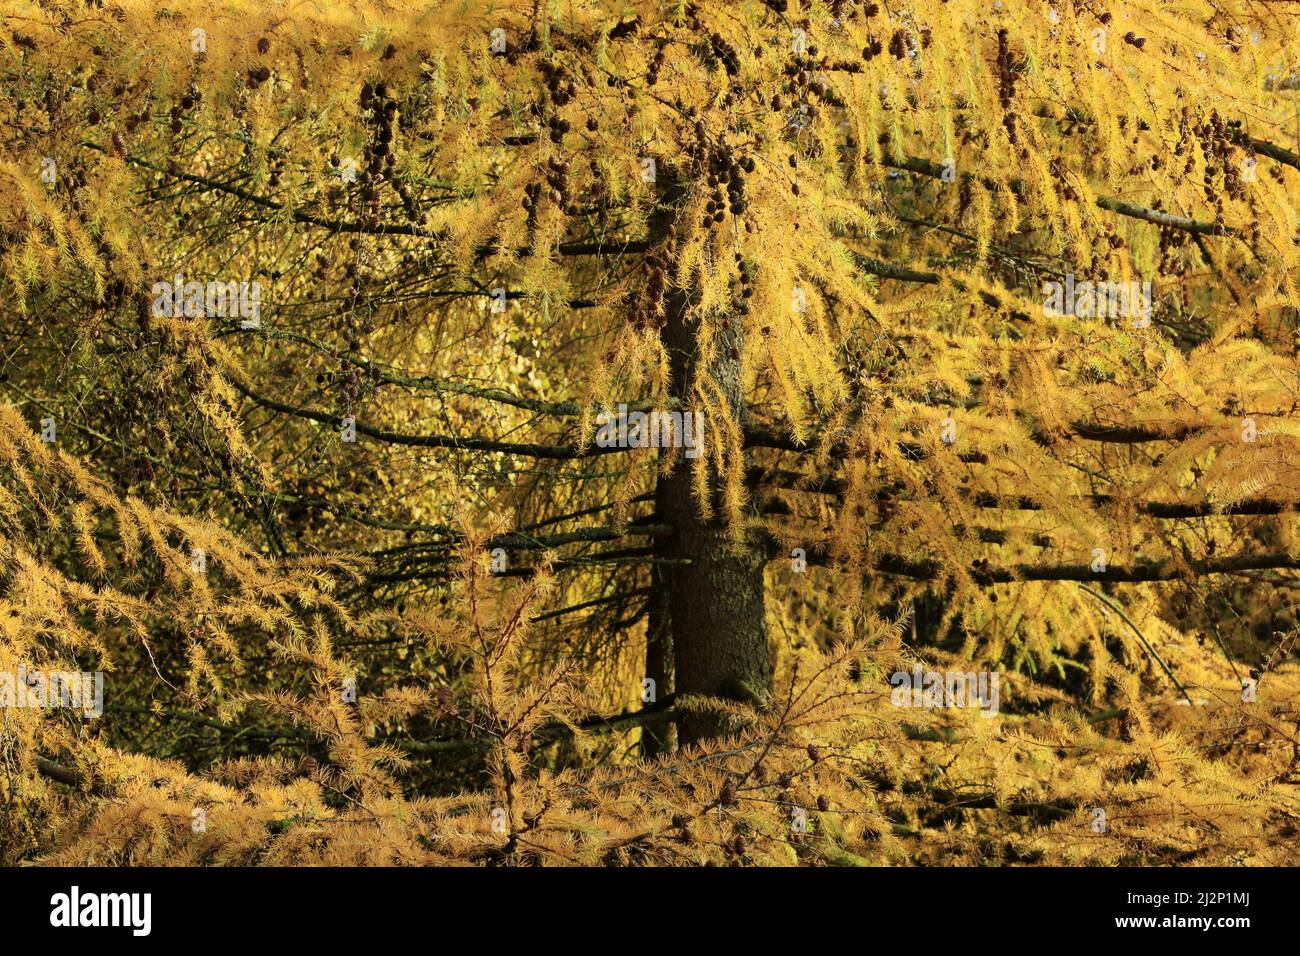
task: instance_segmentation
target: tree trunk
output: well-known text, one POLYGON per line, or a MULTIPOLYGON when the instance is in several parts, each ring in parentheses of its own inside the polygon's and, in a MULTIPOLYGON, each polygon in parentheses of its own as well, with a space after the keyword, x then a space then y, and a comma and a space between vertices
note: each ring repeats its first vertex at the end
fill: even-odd
MULTIPOLYGON (((675 530, 661 545, 666 557, 689 560, 690 564, 669 564, 665 573, 670 611, 676 695, 699 694, 758 703, 771 689, 771 672, 764 606, 764 562, 760 555, 736 553, 719 519, 702 520, 694 495, 688 462, 659 483, 659 509, 675 530)), ((700 713, 680 717, 678 741, 684 745, 736 729, 716 714, 700 713)))
MULTIPOLYGON (((651 589, 646 637, 645 676, 654 681, 656 700, 663 700, 674 692, 674 671, 672 654, 671 614, 668 593, 668 583, 661 565, 651 565, 651 589)), ((672 721, 652 721, 641 725, 641 755, 648 759, 673 750, 676 735, 672 721)))
MULTIPOLYGON (((764 605, 764 560, 761 554, 740 552, 728 536, 716 487, 709 488, 714 498, 713 518, 703 518, 692 480, 693 461, 679 452, 674 469, 657 484, 657 510, 674 531, 660 543, 660 555, 676 560, 661 566, 666 580, 677 696, 693 693, 758 703, 771 691, 771 671, 764 605)), ((743 336, 739 319, 729 331, 715 337, 714 356, 701 356, 694 323, 687 319, 691 295, 674 280, 666 294, 667 323, 661 335, 670 360, 671 394, 684 405, 691 401, 692 389, 703 360, 739 422, 747 416, 738 361, 729 357, 740 352, 743 336)), ((687 744, 737 729, 719 714, 690 714, 678 720, 679 743, 687 744)), ((719 429, 706 412, 702 437, 703 457, 709 457, 710 442, 718 440, 719 429)), ((663 216, 671 216, 679 194, 670 186, 664 190, 663 216)))

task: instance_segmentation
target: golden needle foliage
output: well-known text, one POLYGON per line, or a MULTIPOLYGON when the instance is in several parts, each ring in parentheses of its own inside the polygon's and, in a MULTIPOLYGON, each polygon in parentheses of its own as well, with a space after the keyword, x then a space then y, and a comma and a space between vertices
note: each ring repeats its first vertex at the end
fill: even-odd
POLYGON ((6 403, 0 407, 0 671, 106 671, 106 716, 17 706, 0 708, 0 860, 66 863, 487 863, 1288 862, 1298 819, 1294 578, 1300 457, 1296 422, 1300 164, 1295 151, 1297 3, 983 0, 419 4, 7 0, 0 40, 0 248, 6 403), (598 413, 625 401, 706 414, 706 452, 691 464, 702 522, 718 514, 735 547, 782 558, 767 571, 774 684, 745 702, 683 695, 636 714, 648 645, 658 578, 639 549, 591 549, 656 524, 643 505, 678 453, 591 454, 598 413), (887 677, 913 666, 1002 674, 1002 711, 893 708, 887 677), (158 285, 174 279, 261 283, 261 318, 157 309, 158 285), (1043 305, 1066 281, 1150 289, 1149 311, 1119 316, 1043 305), (729 736, 640 761, 653 727, 693 709, 724 711, 729 736), (667 338, 679 322, 699 352, 688 380, 674 382, 667 338), (920 635, 911 607, 931 607, 930 635, 920 635), (814 568, 786 570, 796 547, 814 568), (516 561, 500 580, 496 548, 516 561))

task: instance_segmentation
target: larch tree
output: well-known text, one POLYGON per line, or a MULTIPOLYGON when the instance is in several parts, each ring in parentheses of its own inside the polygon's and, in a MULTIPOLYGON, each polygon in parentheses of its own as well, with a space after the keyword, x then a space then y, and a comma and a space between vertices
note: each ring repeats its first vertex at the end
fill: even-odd
POLYGON ((1277 860, 1300 814, 1294 646, 1300 459, 1297 265, 1300 261, 1299 3, 989 0, 393 4, 8 0, 0 44, 0 251, 4 373, 0 669, 106 670, 108 703, 101 722, 6 707, 0 732, 0 858, 125 862, 702 862, 1277 860), (914 670, 992 676, 982 711, 941 699, 900 714, 894 677, 914 670))

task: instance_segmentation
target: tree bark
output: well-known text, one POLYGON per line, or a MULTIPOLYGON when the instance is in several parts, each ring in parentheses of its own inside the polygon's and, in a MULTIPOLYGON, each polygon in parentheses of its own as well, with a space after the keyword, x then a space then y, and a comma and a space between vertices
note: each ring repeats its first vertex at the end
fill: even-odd
MULTIPOLYGON (((671 613, 668 595, 668 583, 661 565, 651 565, 651 589, 646 637, 645 676, 654 681, 656 700, 664 700, 674 692, 674 672, 672 652, 671 613)), ((643 758, 650 758, 673 751, 676 735, 672 721, 645 723, 641 729, 641 749, 643 758)))
MULTIPOLYGON (((678 560, 664 565, 675 671, 674 690, 677 695, 697 694, 761 703, 772 687, 764 602, 764 559, 758 551, 739 550, 728 535, 716 481, 711 478, 712 516, 705 519, 695 493, 692 471, 695 462, 679 452, 674 468, 657 483, 657 510, 674 531, 659 543, 661 555, 678 560)), ((672 395, 688 411, 694 403, 693 386, 701 372, 711 376, 729 405, 731 414, 743 424, 747 416, 739 361, 730 356, 739 354, 743 343, 742 323, 738 319, 714 339, 712 355, 701 355, 696 323, 690 318, 691 292, 674 276, 666 296, 667 315, 661 338, 669 357, 672 395)), ((735 731, 736 726, 716 713, 685 714, 678 722, 678 742, 683 745, 735 731)), ((719 429, 706 410, 701 445, 707 458, 711 442, 719 440, 719 429)), ((662 216, 672 216, 680 193, 670 185, 663 192, 662 216)))
MULTIPOLYGON (((659 482, 659 507, 675 530, 661 545, 666 556, 689 560, 690 564, 670 564, 666 573, 675 673, 676 695, 698 694, 758 703, 771 691, 771 671, 764 605, 764 562, 760 554, 736 552, 719 518, 703 519, 693 492, 689 464, 678 464, 671 475, 659 482)), ((679 720, 678 741, 682 746, 738 729, 717 714, 686 714, 679 720)))

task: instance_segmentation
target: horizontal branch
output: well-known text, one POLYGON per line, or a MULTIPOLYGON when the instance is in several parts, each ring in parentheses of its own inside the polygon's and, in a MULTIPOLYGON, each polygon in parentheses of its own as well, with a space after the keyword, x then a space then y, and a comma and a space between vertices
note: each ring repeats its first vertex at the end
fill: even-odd
MULTIPOLYGON (((1212 427, 1207 424, 1194 424, 1163 427, 1136 425, 1113 425, 1088 422, 1074 422, 1069 424, 1066 436, 1088 441, 1117 444, 1132 444, 1160 441, 1181 441, 1212 427)), ((759 447, 802 453, 812 451, 817 447, 815 441, 799 442, 793 435, 760 426, 751 426, 745 430, 745 447, 759 447)), ((910 442, 900 442, 899 449, 915 460, 926 456, 922 445, 910 442)), ((1027 436, 1039 445, 1051 445, 1053 438, 1048 432, 1033 431, 1027 436)), ((962 460, 977 461, 987 460, 987 454, 975 452, 967 454, 962 460)), ((831 450, 836 455, 847 451, 846 445, 838 444, 831 450)))
MULTIPOLYGON (((576 401, 550 401, 519 396, 502 389, 475 385, 429 375, 414 375, 400 374, 394 368, 330 346, 295 331, 264 326, 246 328, 239 322, 232 321, 225 331, 299 343, 333 359, 363 370, 375 380, 401 388, 429 391, 440 395, 444 393, 483 400, 521 409, 540 415, 575 418, 584 414, 584 406, 576 401)), ((603 402, 592 402, 586 409, 597 415, 601 410, 625 407, 628 412, 681 411, 681 401, 675 398, 658 399, 613 399, 603 402)))
MULTIPOLYGON (((664 536, 672 533, 671 526, 639 519, 622 527, 602 526, 579 528, 571 531, 538 535, 516 530, 499 534, 489 538, 481 546, 488 550, 497 548, 525 551, 543 551, 569 544, 604 542, 631 536, 664 536)), ((467 536, 457 529, 445 526, 429 526, 439 539, 366 552, 359 553, 370 560, 398 559, 415 554, 439 554, 454 549, 467 540, 467 536)))
MULTIPOLYGON (((1079 439, 1106 443, 1129 444, 1157 441, 1181 441, 1204 430, 1210 426, 1198 424, 1177 426, 1169 428, 1135 425, 1108 425, 1084 422, 1073 422, 1069 424, 1070 436, 1079 439)), ((1034 432, 1030 435, 1039 444, 1050 444, 1050 436, 1042 432, 1034 432)))
MULTIPOLYGON (((1102 196, 1096 199, 1096 205, 1100 208, 1128 217, 1145 221, 1164 227, 1199 235, 1226 236, 1230 237, 1239 235, 1238 231, 1223 224, 1198 221, 1141 206, 1115 197, 1102 196)), ((892 159, 880 159, 880 164, 890 168, 908 171, 942 180, 951 168, 919 157, 906 157, 900 160, 892 159)), ((977 180, 992 190, 1002 185, 993 180, 966 172, 962 177, 977 180)), ((1023 193, 1024 181, 1014 180, 1007 185, 1016 193, 1023 193)))
POLYGON ((487 546, 491 548, 498 547, 515 550, 545 550, 569 543, 611 541, 626 536, 663 536, 671 534, 672 526, 660 524, 632 524, 622 529, 610 527, 595 527, 549 535, 534 536, 516 532, 501 535, 488 539, 487 546))
MULTIPOLYGON (((1137 512, 1158 518, 1183 519, 1223 516, 1271 516, 1300 510, 1300 504, 1262 499, 1250 499, 1228 504, 1205 502, 1130 501, 1117 496, 1101 494, 1090 494, 1079 499, 1101 507, 1114 506, 1128 506, 1137 512)), ((997 509, 1037 511, 1045 509, 1041 503, 1026 497, 997 496, 985 493, 976 495, 973 502, 976 507, 997 509)))
POLYGON ((1243 133, 1239 135, 1238 142, 1252 150, 1273 159, 1278 162, 1300 170, 1300 154, 1295 153, 1276 145, 1250 136, 1243 133))
MULTIPOLYGON (((1020 564, 1002 567, 982 563, 970 569, 971 577, 980 585, 1029 581, 1057 581, 1135 583, 1157 582, 1255 570, 1300 568, 1300 557, 1284 553, 1244 554, 1179 562, 1174 559, 1140 559, 1130 565, 1108 564, 1105 571, 1094 571, 1090 563, 1020 564)), ((871 565, 876 571, 920 580, 941 580, 951 576, 952 569, 935 560, 906 558, 889 554, 876 557, 871 565)), ((806 560, 809 564, 829 566, 835 563, 823 547, 805 548, 806 560)), ((771 558, 788 557, 784 548, 774 547, 774 540, 767 544, 771 558)))
MULTIPOLYGON (((666 558, 657 556, 657 549, 651 547, 617 549, 574 558, 554 561, 549 564, 550 571, 575 570, 605 564, 649 563, 658 564, 689 564, 691 560, 684 558, 666 558)), ((493 572, 492 577, 514 577, 531 578, 540 570, 540 566, 525 566, 493 572)))
MULTIPOLYGON (((449 231, 431 231, 418 226, 389 223, 368 224, 364 222, 323 218, 297 209, 289 209, 286 205, 235 185, 175 169, 165 169, 136 156, 127 155, 124 159, 128 163, 202 187, 207 190, 225 193, 275 212, 287 212, 294 221, 338 233, 351 234, 407 236, 445 242, 453 237, 449 231)), ((561 242, 554 249, 555 253, 565 256, 638 254, 647 250, 650 244, 645 239, 607 242, 561 242)), ((488 242, 475 247, 475 256, 485 258, 499 252, 501 248, 498 243, 488 242)), ((532 255, 531 247, 518 247, 514 252, 524 258, 532 255)), ((85 146, 104 152, 109 152, 97 143, 83 142, 85 146)))
MULTIPOLYGON (((1300 502, 1288 502, 1266 499, 1248 499, 1228 504, 1211 502, 1141 501, 1105 494, 1066 496, 1069 501, 1087 503, 1097 507, 1128 507, 1139 513, 1162 519, 1186 519, 1222 516, 1272 516, 1300 512, 1300 502)), ((755 466, 747 473, 747 484, 754 488, 767 487, 782 491, 805 492, 841 497, 848 489, 848 480, 835 476, 814 476, 793 470, 771 469, 755 466)), ((974 495, 971 503, 977 508, 1003 510, 1041 511, 1047 509, 1043 503, 1028 496, 1007 496, 981 492, 974 495)))
MULTIPOLYGON (((562 446, 504 442, 484 439, 437 435, 412 435, 381 430, 355 419, 353 423, 357 433, 386 443, 406 446, 489 452, 552 460, 573 460, 629 450, 621 447, 607 447, 593 446, 585 450, 572 446, 562 446)), ((254 402, 278 412, 336 427, 342 429, 344 422, 343 417, 329 413, 293 406, 263 396, 232 378, 232 382, 238 390, 254 402)))
POLYGON ((44 776, 57 782, 76 787, 80 786, 83 779, 81 773, 74 768, 70 768, 43 757, 37 756, 35 762, 38 771, 44 776))
MULTIPOLYGON (((674 719, 677 715, 675 695, 669 694, 641 708, 608 716, 596 715, 577 721, 575 725, 579 730, 604 731, 653 721, 674 719)), ((489 735, 462 737, 430 741, 419 741, 401 738, 390 738, 385 741, 410 753, 433 753, 445 751, 488 749, 499 739, 489 735)), ((573 727, 558 721, 550 721, 537 728, 530 735, 539 746, 574 734, 573 727)))
POLYGON ((653 588, 645 587, 621 593, 597 598, 571 605, 531 617, 530 622, 538 623, 557 618, 572 613, 614 603, 625 604, 632 599, 649 596, 652 592, 653 588))

